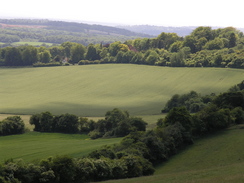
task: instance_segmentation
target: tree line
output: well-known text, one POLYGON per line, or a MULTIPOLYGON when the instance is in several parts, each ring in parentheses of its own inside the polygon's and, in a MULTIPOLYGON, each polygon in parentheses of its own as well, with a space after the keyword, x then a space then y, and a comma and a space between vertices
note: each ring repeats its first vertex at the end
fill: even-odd
POLYGON ((104 137, 123 137, 127 135, 131 132, 140 131, 145 131, 147 123, 138 117, 130 117, 128 111, 123 111, 117 108, 112 110, 105 113, 105 119, 101 119, 96 122, 92 120, 88 120, 88 118, 81 117, 71 114, 67 114, 69 113, 58 115, 54 115, 49 112, 44 112, 37 114, 32 115, 30 118, 30 124, 34 126, 34 131, 43 132, 48 132, 71 133, 88 133, 91 139, 94 139, 104 137))
MULTIPOLYGON (((7 160, 2 164, 0 164, 0 181, 5 183, 22 182, 30 183, 47 182, 85 182, 136 177, 154 174, 155 170, 153 166, 168 160, 171 156, 176 154, 181 150, 194 143, 194 139, 226 128, 232 125, 240 124, 244 124, 244 81, 230 88, 227 92, 214 96, 208 104, 197 112, 193 114, 181 103, 177 107, 172 107, 164 118, 158 120, 156 129, 144 131, 144 126, 142 131, 136 130, 131 131, 120 143, 109 146, 107 145, 90 153, 87 157, 79 158, 72 158, 66 155, 60 156, 50 157, 34 163, 27 163, 20 160, 15 161, 11 160, 7 160)), ((129 117, 128 112, 115 109, 106 113, 105 118, 108 126, 117 125, 129 117)), ((44 117, 34 114, 32 118, 42 118, 50 125, 50 113, 43 113, 44 117)), ((190 96, 196 96, 195 91, 178 97, 184 99, 190 96)), ((84 130, 92 124, 83 126, 84 130)))
POLYGON ((90 44, 86 46, 82 44, 71 42, 64 42, 60 45, 49 47, 41 47, 37 48, 32 46, 8 47, 0 49, 0 61, 1 65, 11 66, 20 65, 43 65, 47 64, 52 65, 52 61, 58 65, 62 65, 61 62, 65 61, 66 65, 71 64, 77 64, 81 65, 88 64, 117 63, 126 63, 152 65, 179 67, 219 67, 244 68, 244 37, 242 32, 232 27, 213 29, 210 27, 197 27, 189 36, 181 37, 174 33, 165 33, 163 32, 155 38, 139 38, 131 40, 128 40, 123 43, 119 41, 112 42, 111 44, 90 44))

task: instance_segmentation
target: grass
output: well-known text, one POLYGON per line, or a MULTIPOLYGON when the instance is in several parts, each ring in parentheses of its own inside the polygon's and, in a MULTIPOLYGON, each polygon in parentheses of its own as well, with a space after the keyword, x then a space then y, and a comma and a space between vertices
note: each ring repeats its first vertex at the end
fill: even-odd
POLYGON ((50 110, 53 114, 72 113, 81 116, 104 116, 105 112, 116 107, 129 111, 131 115, 135 116, 148 115, 158 115, 165 104, 171 97, 175 93, 182 94, 194 90, 203 94, 218 93, 226 91, 228 88, 242 81, 244 77, 244 70, 221 68, 175 68, 122 64, 108 64, 104 65, 94 65, 41 68, 0 68, 0 78, 1 82, 0 95, 0 113, 23 114, 32 114, 50 110))
POLYGON ((81 157, 88 154, 92 151, 97 149, 103 145, 109 145, 117 143, 122 139, 120 138, 101 139, 95 140, 90 140, 88 135, 73 134, 47 133, 29 132, 24 134, 18 135, 4 136, 0 137, 0 149, 1 147, 0 156, 0 162, 11 158, 16 159, 22 159, 28 162, 48 158, 49 156, 62 155, 69 155, 72 157, 81 157))
POLYGON ((22 45, 29 45, 36 46, 40 46, 44 44, 48 46, 52 46, 53 44, 53 43, 39 42, 25 41, 21 41, 19 42, 15 42, 10 44, 17 46, 22 45))
POLYGON ((244 140, 244 125, 234 127, 196 141, 195 144, 184 150, 180 153, 173 157, 167 162, 157 167, 156 170, 155 175, 151 176, 113 181, 106 181, 107 183, 111 182, 118 183, 138 183, 142 182, 159 183, 163 182, 180 183, 198 182, 199 183, 211 183, 209 182, 221 183, 225 182, 227 183, 232 182, 239 183, 243 182, 244 178, 243 170, 244 166, 244 148, 243 144, 244 140))

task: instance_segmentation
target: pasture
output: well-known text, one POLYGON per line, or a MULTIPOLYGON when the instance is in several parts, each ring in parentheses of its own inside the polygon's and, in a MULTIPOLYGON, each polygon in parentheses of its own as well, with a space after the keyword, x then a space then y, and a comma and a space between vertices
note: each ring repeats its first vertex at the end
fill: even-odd
POLYGON ((19 135, 1 136, 0 139, 0 149, 1 147, 0 156, 0 162, 11 158, 15 160, 18 159, 22 159, 28 162, 36 160, 45 159, 50 156, 61 155, 69 155, 72 157, 81 157, 89 154, 90 152, 95 150, 104 145, 111 145, 120 142, 121 138, 114 138, 104 139, 90 140, 88 135, 83 134, 72 134, 50 133, 29 132, 24 134, 19 135))
POLYGON ((198 140, 192 145, 175 156, 170 158, 169 161, 157 167, 154 175, 152 176, 135 178, 130 179, 106 181, 103 183, 139 183, 143 182, 158 183, 164 182, 179 183, 200 182, 203 183, 208 182, 223 183, 227 183, 232 182, 239 183, 243 182, 244 178, 243 170, 244 166, 244 148, 243 144, 244 140, 244 125, 239 125, 219 132, 217 133, 198 140))
POLYGON ((161 110, 174 93, 182 94, 194 90, 202 94, 207 94, 224 92, 230 87, 242 81, 244 77, 244 70, 224 68, 177 68, 148 66, 142 65, 118 64, 106 64, 102 65, 69 66, 65 67, 27 68, 0 68, 0 78, 1 82, 0 93, 0 113, 4 114, 32 114, 50 110, 53 114, 72 113, 81 116, 87 116, 94 117, 103 116, 107 111, 117 107, 124 110, 128 110, 131 115, 135 116, 160 114, 161 110))

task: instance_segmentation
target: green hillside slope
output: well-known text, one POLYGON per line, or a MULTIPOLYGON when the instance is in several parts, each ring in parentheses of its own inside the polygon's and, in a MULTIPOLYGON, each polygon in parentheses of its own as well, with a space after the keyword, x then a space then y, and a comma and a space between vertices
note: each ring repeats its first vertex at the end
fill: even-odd
POLYGON ((227 183, 231 182, 236 183, 242 183, 244 179, 243 169, 244 167, 244 148, 243 144, 244 140, 244 126, 242 125, 225 130, 218 133, 199 140, 195 142, 195 144, 178 154, 173 157, 167 162, 160 166, 156 170, 155 175, 146 177, 134 178, 132 179, 107 181, 107 182, 122 183, 138 183, 142 182, 159 183, 165 182, 178 183, 194 182, 201 183, 211 182, 218 183, 227 183))
POLYGON ((66 112, 84 116, 104 116, 105 112, 116 107, 127 110, 133 115, 144 115, 159 114, 165 104, 175 93, 182 94, 194 90, 200 93, 205 94, 224 92, 230 87, 240 82, 244 77, 244 71, 235 69, 213 68, 178 68, 158 67, 138 65, 125 65, 107 64, 103 65, 73 66, 67 67, 37 68, 0 68, 0 78, 1 82, 0 93, 0 113, 31 114, 48 110, 54 114, 66 113, 66 112))
POLYGON ((99 148, 104 145, 111 145, 120 142, 121 138, 100 139, 96 140, 91 140, 88 135, 82 134, 74 134, 48 133, 31 132, 19 135, 1 136, 0 139, 0 145, 1 149, 5 149, 0 151, 0 162, 11 158, 15 160, 20 158, 27 162, 30 161, 44 159, 50 156, 63 155, 69 155, 72 157, 81 157, 87 155, 91 152, 99 148))

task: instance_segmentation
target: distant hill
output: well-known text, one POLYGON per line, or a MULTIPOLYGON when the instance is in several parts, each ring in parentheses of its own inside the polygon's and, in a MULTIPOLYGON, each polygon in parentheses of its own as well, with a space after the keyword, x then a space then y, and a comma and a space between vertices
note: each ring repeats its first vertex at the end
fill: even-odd
MULTIPOLYGON (((180 36, 182 36, 184 37, 190 34, 193 30, 197 28, 199 26, 191 26, 173 27, 162 26, 146 25, 138 25, 126 26, 122 25, 124 26, 116 26, 119 28, 126 29, 135 32, 144 34, 148 34, 153 36, 157 36, 163 32, 170 33, 176 33, 180 36)), ((244 28, 236 28, 239 30, 243 32, 244 30, 244 28)), ((214 29, 220 28, 222 27, 211 27, 214 29)))
MULTIPOLYGON (((13 39, 13 35, 15 39, 12 42, 27 40, 43 42, 57 43, 61 43, 67 41, 77 42, 86 45, 90 43, 98 43, 102 42, 109 43, 116 41, 124 41, 130 39, 141 37, 153 37, 149 35, 142 33, 137 33, 126 29, 109 26, 98 25, 94 24, 93 25, 89 24, 73 22, 57 21, 52 21, 45 19, 0 19, 0 25, 1 33, 2 37, 11 37, 12 39, 6 39, 5 43, 10 43, 13 39)), ((5 42, 3 41, 0 40, 0 42, 5 42)))
POLYGON ((172 33, 176 33, 180 36, 185 36, 190 34, 197 26, 193 26, 175 27, 160 26, 148 25, 133 25, 131 26, 116 26, 119 28, 126 29, 135 32, 152 35, 152 36, 156 36, 163 32, 172 33))

